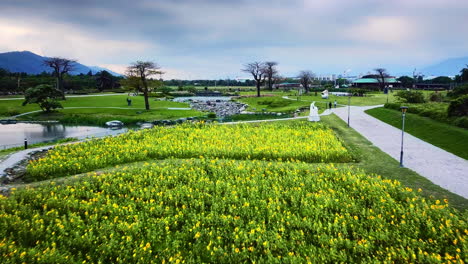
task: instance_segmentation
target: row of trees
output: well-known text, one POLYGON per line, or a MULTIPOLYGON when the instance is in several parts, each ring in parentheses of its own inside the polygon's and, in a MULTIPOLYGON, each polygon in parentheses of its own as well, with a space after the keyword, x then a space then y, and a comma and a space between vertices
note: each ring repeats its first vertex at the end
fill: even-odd
MULTIPOLYGON (((72 75, 68 74, 63 74, 62 83, 63 90, 77 92, 95 90, 100 91, 116 89, 120 87, 120 83, 123 77, 118 76, 114 76, 106 70, 95 73, 94 75, 90 70, 87 74, 72 75)), ((57 85, 57 80, 54 73, 46 72, 39 74, 16 73, 12 73, 4 69, 0 69, 0 94, 15 94, 24 93, 27 88, 45 84, 57 85)))
MULTIPOLYGON (((273 89, 273 85, 279 80, 284 80, 279 74, 277 68, 278 62, 271 61, 261 62, 257 61, 255 62, 245 64, 241 71, 251 74, 255 82, 257 92, 257 96, 260 97, 260 89, 262 85, 266 84, 266 88, 271 91, 273 89)), ((309 93, 310 89, 310 85, 312 81, 315 76, 311 71, 306 70, 299 73, 297 77, 304 88, 306 93, 309 93)))

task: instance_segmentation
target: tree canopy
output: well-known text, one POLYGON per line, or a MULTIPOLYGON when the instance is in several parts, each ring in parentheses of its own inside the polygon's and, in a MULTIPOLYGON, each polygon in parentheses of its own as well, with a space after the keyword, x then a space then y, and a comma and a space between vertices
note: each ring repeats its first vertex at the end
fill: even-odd
POLYGON ((63 108, 61 104, 57 100, 62 96, 62 92, 58 90, 51 85, 47 85, 43 84, 44 85, 39 85, 35 87, 29 88, 25 91, 25 100, 22 104, 24 105, 37 103, 42 110, 46 112, 50 112, 52 110, 59 108, 63 108))

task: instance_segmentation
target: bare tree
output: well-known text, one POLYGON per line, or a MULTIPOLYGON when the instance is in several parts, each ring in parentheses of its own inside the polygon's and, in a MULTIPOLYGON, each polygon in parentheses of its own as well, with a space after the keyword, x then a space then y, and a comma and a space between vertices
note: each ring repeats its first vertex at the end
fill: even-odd
POLYGON ((44 61, 44 65, 51 67, 53 69, 54 73, 53 73, 56 78, 56 89, 62 91, 63 94, 61 98, 65 100, 65 92, 63 83, 63 79, 64 75, 74 70, 75 65, 77 62, 77 60, 68 59, 59 57, 52 57, 45 60, 44 61))
POLYGON ((160 71, 160 67, 155 63, 150 61, 136 61, 138 62, 133 62, 127 69, 128 76, 139 77, 142 83, 143 92, 145 101, 145 108, 146 110, 150 110, 149 101, 148 99, 149 95, 148 82, 147 78, 150 76, 163 73, 164 72, 160 71))
POLYGON ((314 76, 314 74, 310 71, 306 70, 308 71, 301 71, 298 76, 299 79, 300 77, 300 81, 306 92, 307 93, 309 93, 310 90, 309 85, 311 83, 314 76))
POLYGON ((260 97, 260 88, 263 83, 264 83, 266 76, 266 67, 264 63, 262 62, 254 62, 246 64, 245 64, 243 69, 241 70, 244 72, 250 73, 253 77, 256 83, 257 93, 257 97, 260 97))
POLYGON ((277 78, 278 72, 276 68, 276 66, 279 64, 276 62, 269 61, 264 63, 265 65, 267 84, 269 90, 272 91, 273 89, 273 84, 276 78, 277 78))
POLYGON ((380 89, 383 91, 385 89, 386 85, 386 81, 385 79, 389 77, 389 74, 388 74, 386 69, 384 68, 375 68, 374 70, 376 73, 376 78, 379 83, 380 89))

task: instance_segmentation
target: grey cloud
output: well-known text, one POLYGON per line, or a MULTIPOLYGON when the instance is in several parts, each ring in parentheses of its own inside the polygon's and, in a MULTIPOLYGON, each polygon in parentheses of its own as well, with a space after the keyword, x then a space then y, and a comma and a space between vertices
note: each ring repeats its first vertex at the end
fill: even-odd
MULTIPOLYGON (((468 37, 464 26, 467 22, 468 1, 445 0, 442 6, 438 0, 396 0, 392 1, 374 0, 345 1, 341 0, 293 0, 259 1, 237 0, 178 0, 142 1, 104 0, 100 1, 84 0, 42 0, 3 0, 0 4, 3 18, 32 24, 42 20, 52 24, 68 25, 93 35, 96 40, 115 40, 148 43, 158 48, 148 48, 146 56, 159 58, 174 68, 179 67, 190 70, 187 62, 197 63, 207 69, 212 62, 220 60, 230 64, 222 68, 238 72, 239 65, 251 59, 272 59, 285 62, 284 69, 291 69, 323 66, 323 72, 335 70, 332 65, 346 61, 352 67, 367 67, 374 63, 387 61, 397 64, 395 54, 400 54, 420 60, 434 60, 445 56, 464 55, 468 53, 468 37), (395 35, 386 42, 376 41, 375 37, 381 34, 378 29, 379 25, 388 26, 389 34, 395 35), (397 25, 410 22, 407 33, 396 34, 393 22, 397 25), (382 22, 372 18, 392 18, 382 22), (355 51, 348 55, 347 50, 355 51)), ((112 58, 112 63, 125 63, 133 58, 131 54, 123 54, 118 58, 112 58)), ((407 58, 401 58, 401 64, 406 63, 407 58)))

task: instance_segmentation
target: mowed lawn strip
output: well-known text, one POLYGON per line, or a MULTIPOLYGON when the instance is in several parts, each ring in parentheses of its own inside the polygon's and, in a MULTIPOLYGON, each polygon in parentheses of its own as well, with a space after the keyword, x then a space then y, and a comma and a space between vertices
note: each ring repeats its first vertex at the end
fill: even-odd
MULTIPOLYGON (((407 113, 405 123, 405 132, 406 132, 420 139, 465 159, 468 159, 468 130, 433 120, 429 118, 420 116, 415 114, 407 113)), ((380 120, 397 128, 401 129, 402 125, 402 115, 400 111, 384 108, 375 108, 366 111, 366 113, 380 120)))

